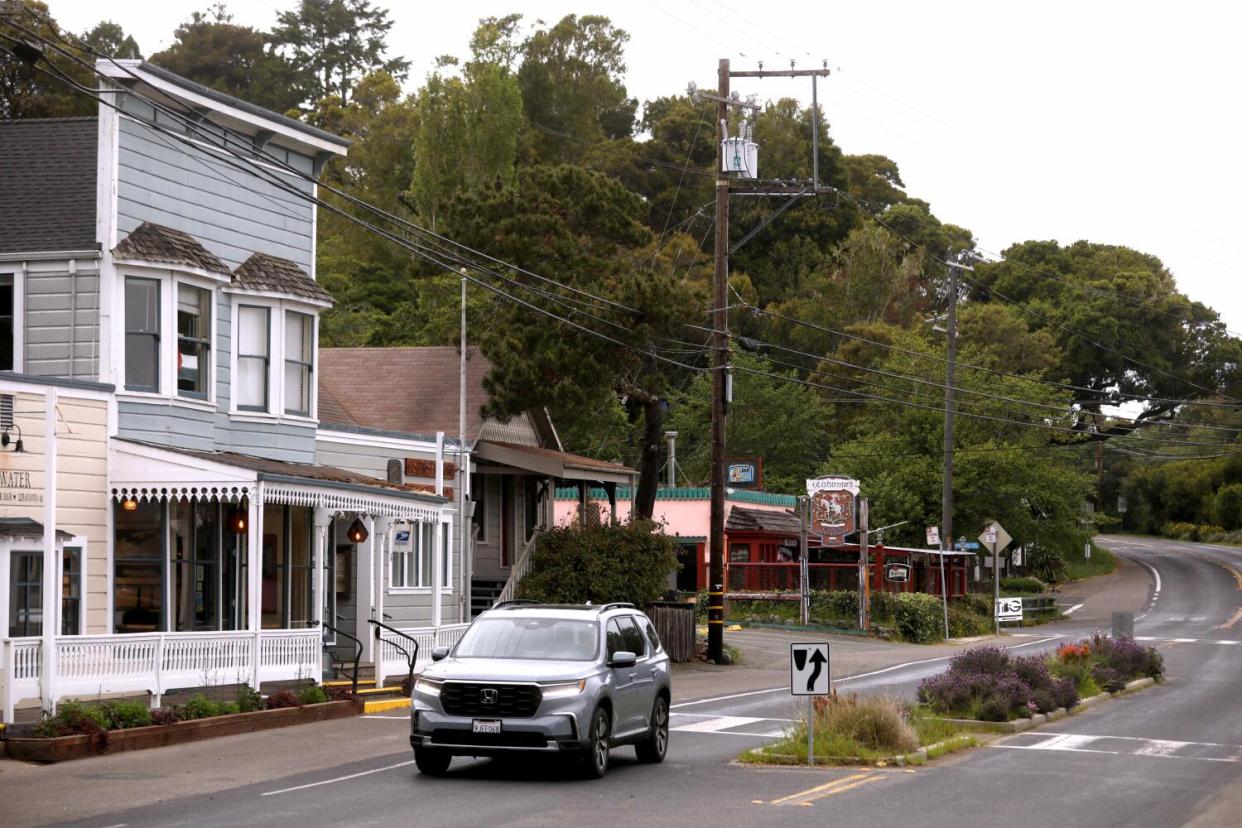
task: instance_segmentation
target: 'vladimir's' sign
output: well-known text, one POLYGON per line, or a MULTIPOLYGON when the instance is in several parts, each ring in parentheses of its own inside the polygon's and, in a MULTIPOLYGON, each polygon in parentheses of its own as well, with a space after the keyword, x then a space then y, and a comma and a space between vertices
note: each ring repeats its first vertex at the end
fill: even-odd
POLYGON ((829 475, 806 480, 808 494, 811 500, 811 532, 822 536, 826 545, 843 545, 845 536, 855 531, 856 522, 855 499, 860 491, 859 481, 839 475, 829 475))

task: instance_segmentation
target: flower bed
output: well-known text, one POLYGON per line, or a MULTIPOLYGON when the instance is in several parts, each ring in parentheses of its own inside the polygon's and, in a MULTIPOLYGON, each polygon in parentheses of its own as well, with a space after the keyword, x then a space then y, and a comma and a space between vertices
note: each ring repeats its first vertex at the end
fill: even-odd
POLYGON ((1116 693, 1138 678, 1159 679, 1163 674, 1163 660, 1154 648, 1140 646, 1128 638, 1115 639, 1097 635, 1090 640, 1060 646, 1055 656, 1045 658, 1038 656, 1014 657, 1006 650, 991 645, 964 651, 953 658, 947 671, 923 681, 918 688, 918 700, 932 712, 945 717, 993 722, 1005 722, 1075 707, 1082 697, 1096 695, 1102 690, 1116 693))
POLYGON ((68 699, 59 705, 57 715, 46 718, 32 729, 32 736, 11 736, 5 740, 5 750, 10 758, 39 762, 53 762, 101 754, 155 747, 348 716, 357 712, 359 704, 351 700, 330 701, 321 687, 305 684, 296 691, 279 690, 265 698, 246 687, 235 701, 218 701, 199 693, 181 705, 152 710, 142 701, 130 700, 90 704, 68 699))

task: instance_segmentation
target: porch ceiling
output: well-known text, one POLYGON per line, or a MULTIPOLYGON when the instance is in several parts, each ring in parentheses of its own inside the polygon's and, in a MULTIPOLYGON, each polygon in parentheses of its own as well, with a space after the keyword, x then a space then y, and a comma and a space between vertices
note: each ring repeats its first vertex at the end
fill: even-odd
POLYGON ((599 483, 631 484, 637 475, 636 471, 622 465, 557 450, 495 441, 481 440, 476 444, 474 455, 478 460, 498 464, 557 479, 599 483))

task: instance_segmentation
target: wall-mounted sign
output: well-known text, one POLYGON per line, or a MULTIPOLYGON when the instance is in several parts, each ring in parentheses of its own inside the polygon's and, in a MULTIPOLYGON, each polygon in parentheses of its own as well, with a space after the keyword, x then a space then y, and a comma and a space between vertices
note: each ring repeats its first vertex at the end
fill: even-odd
POLYGON ((747 458, 728 458, 725 464, 726 486, 733 488, 752 489, 763 490, 763 469, 762 458, 749 457, 747 458))
POLYGON ((825 545, 843 545, 845 536, 854 531, 856 522, 855 499, 860 490, 859 481, 841 476, 831 475, 807 480, 807 492, 811 499, 811 532, 823 536, 825 545))
POLYGON ((887 581, 899 583, 904 583, 909 581, 910 577, 910 568, 907 564, 888 563, 885 569, 885 577, 887 581))
POLYGON ((0 504, 42 505, 44 497, 43 487, 34 485, 31 471, 0 469, 0 504))

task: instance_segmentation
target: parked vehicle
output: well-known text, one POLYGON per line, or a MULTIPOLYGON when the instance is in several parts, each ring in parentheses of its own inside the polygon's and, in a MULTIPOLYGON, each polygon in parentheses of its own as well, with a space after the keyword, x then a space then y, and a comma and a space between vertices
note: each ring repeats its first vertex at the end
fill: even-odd
POLYGON ((669 660, 648 617, 630 604, 580 605, 543 605, 517 601, 503 603, 479 616, 454 647, 433 650, 433 662, 414 683, 411 701, 411 743, 418 769, 424 774, 443 775, 454 756, 494 756, 525 752, 575 754, 587 777, 602 778, 608 767, 611 748, 634 744, 640 762, 662 762, 667 751, 671 684, 669 660))

